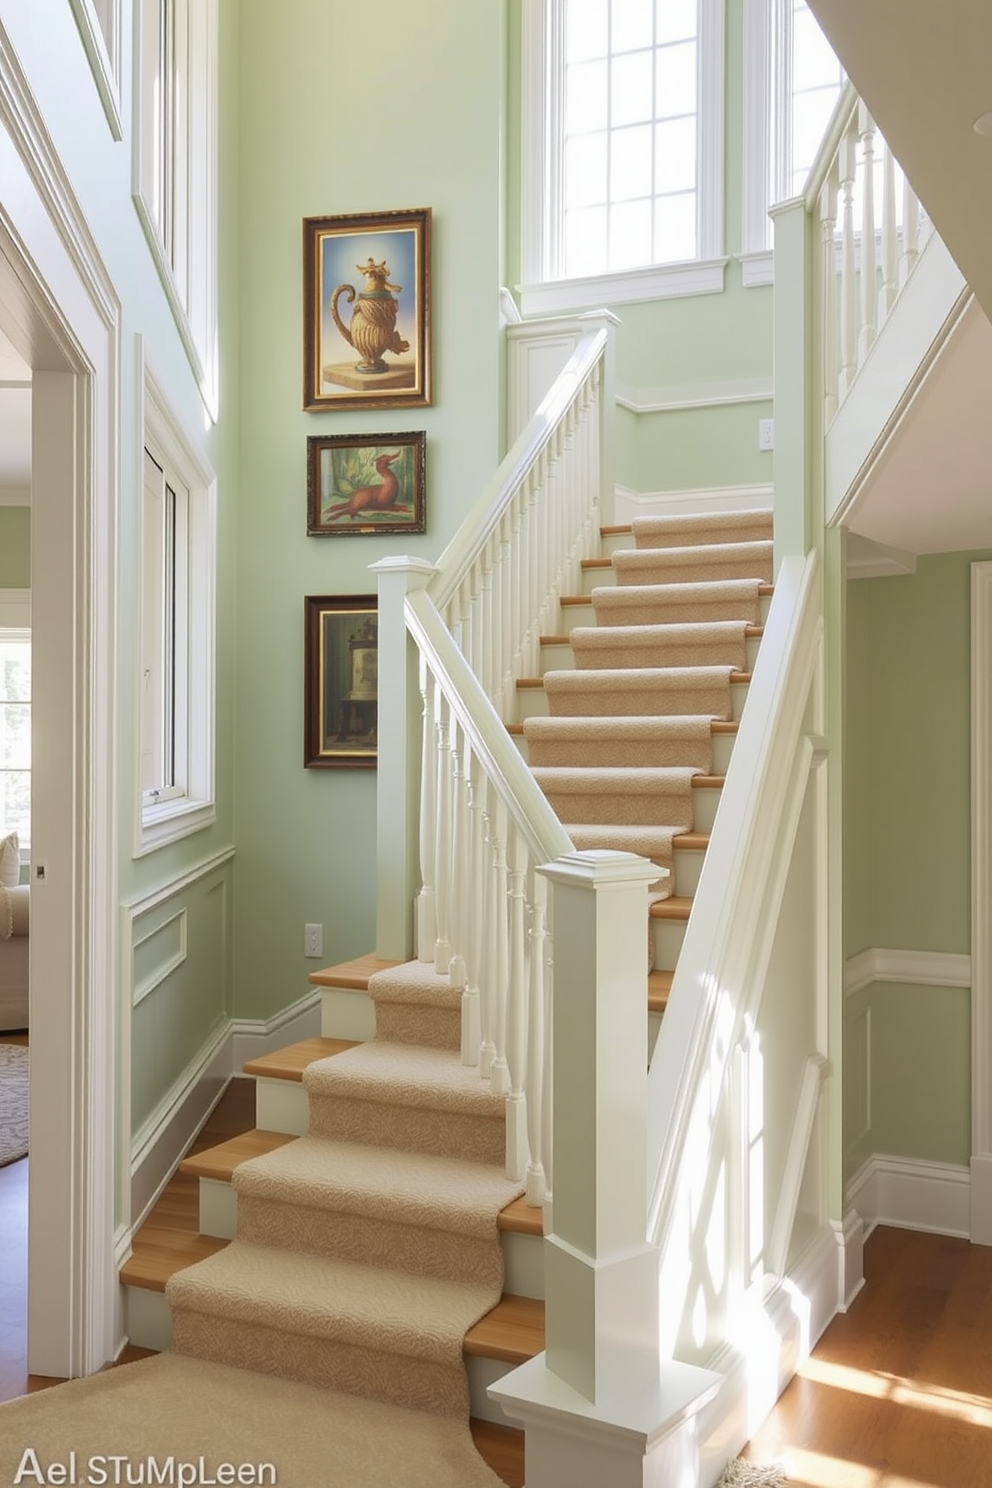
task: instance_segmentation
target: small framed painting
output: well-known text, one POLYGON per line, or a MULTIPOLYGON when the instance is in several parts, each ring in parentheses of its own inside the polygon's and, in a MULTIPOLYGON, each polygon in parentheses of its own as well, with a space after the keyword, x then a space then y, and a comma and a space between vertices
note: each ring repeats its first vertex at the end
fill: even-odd
POLYGON ((304 764, 305 768, 375 767, 377 762, 377 598, 373 595, 305 596, 305 665, 304 764))
POLYGON ((307 442, 308 535, 315 536, 413 532, 425 532, 425 432, 393 434, 309 436, 307 442))
POLYGON ((428 405, 431 401, 430 331, 430 208, 368 214, 307 218, 303 221, 304 333, 303 408, 307 411, 428 405))

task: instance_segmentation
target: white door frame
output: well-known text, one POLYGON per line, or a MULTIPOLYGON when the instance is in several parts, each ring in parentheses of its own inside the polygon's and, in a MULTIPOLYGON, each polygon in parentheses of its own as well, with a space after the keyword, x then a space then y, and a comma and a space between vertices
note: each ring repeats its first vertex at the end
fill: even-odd
POLYGON ((127 1156, 115 1151, 117 1083, 117 865, 115 671, 119 417, 120 310, 116 295, 8 39, 0 24, 0 302, 5 332, 33 370, 32 572, 33 656, 35 661, 32 836, 31 1035, 28 1339, 28 1369, 35 1373, 71 1377, 92 1372, 112 1357, 122 1336, 115 1250, 126 1216, 114 1216, 114 1170, 127 1156))
POLYGON ((992 778, 992 561, 971 563, 971 1029, 972 1129, 970 1238, 973 1242, 992 1246, 992 778))

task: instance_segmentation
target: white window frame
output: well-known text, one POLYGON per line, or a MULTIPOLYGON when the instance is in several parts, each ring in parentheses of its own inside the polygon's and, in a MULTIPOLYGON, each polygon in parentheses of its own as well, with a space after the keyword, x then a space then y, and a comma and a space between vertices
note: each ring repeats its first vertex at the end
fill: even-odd
MULTIPOLYGON (((138 441, 137 489, 144 491, 146 446, 161 466, 186 490, 186 537, 185 614, 180 618, 176 633, 185 639, 185 653, 177 670, 175 720, 182 735, 176 739, 177 779, 175 787, 146 798, 141 788, 142 596, 135 595, 135 709, 134 748, 136 795, 134 857, 141 856, 211 825, 216 819, 215 786, 216 552, 216 481, 212 469, 185 432, 140 350, 143 394, 138 441)), ((136 575, 142 576, 147 541, 143 498, 138 504, 136 575)))
POLYGON ((769 208, 791 195, 792 0, 744 0, 743 163, 743 216, 741 261, 744 287, 772 284, 774 275, 769 208))
MULTIPOLYGON (((31 641, 30 589, 0 589, 0 640, 22 640, 31 641)), ((20 834, 19 841, 19 854, 22 865, 30 862, 30 831, 27 840, 20 834)), ((0 822, 0 827, 4 826, 4 822, 0 822)))
POLYGON ((218 0, 138 0, 135 10, 135 117, 132 194, 154 261, 209 413, 216 419, 218 408, 217 300, 217 164, 218 0), (163 16, 171 16, 170 42, 163 45, 163 16))
POLYGON ((724 288, 724 76, 725 0, 699 0, 698 74, 697 257, 689 261, 583 278, 556 278, 552 263, 560 189, 555 147, 550 135, 552 116, 559 115, 563 102, 564 58, 563 12, 568 0, 522 0, 522 40, 521 283, 519 290, 523 315, 547 315, 634 301, 719 292, 724 288))
POLYGON ((120 141, 123 136, 121 116, 121 0, 69 0, 78 28, 113 139, 120 141))

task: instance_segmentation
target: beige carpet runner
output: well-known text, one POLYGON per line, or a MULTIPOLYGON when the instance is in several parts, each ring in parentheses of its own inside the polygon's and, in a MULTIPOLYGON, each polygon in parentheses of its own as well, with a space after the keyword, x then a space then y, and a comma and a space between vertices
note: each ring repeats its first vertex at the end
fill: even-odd
MULTIPOLYGON (((693 828, 692 776, 712 772, 711 721, 732 718, 731 676, 747 672, 746 630, 760 621, 760 586, 772 581, 772 513, 753 511, 636 519, 633 524, 634 547, 612 554, 616 586, 595 588, 592 598, 597 625, 574 627, 570 635, 575 668, 548 671, 543 680, 550 716, 527 719, 523 726, 531 769, 577 848, 637 851, 671 873, 674 839, 693 828)), ((652 898, 670 896, 675 886, 671 875, 653 886, 652 898)))
POLYGON ((308 1135, 236 1168, 237 1236, 228 1248, 172 1277, 166 1291, 173 1315, 173 1347, 178 1352, 415 1410, 468 1420, 469 1394, 462 1352, 463 1334, 501 1298, 503 1259, 496 1222, 500 1210, 523 1191, 504 1177, 504 1097, 493 1095, 474 1069, 462 1067, 459 1051, 459 994, 427 966, 412 963, 372 977, 369 989, 377 1007, 377 1039, 311 1065, 303 1075, 311 1114, 308 1135))

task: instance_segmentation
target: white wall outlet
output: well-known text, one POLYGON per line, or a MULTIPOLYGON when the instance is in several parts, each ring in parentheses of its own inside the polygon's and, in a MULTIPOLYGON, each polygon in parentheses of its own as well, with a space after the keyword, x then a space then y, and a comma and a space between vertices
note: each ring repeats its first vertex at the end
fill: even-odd
POLYGON ((774 449, 774 418, 759 419, 758 448, 763 451, 770 451, 774 449))
POLYGON ((305 957, 310 958, 319 958, 323 956, 323 926, 319 924, 305 924, 305 957))

